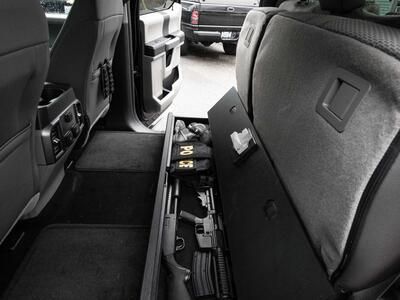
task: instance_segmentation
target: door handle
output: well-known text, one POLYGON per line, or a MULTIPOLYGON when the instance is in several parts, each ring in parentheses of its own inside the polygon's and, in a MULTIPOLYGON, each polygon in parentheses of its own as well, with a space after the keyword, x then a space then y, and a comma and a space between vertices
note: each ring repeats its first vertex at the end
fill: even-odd
POLYGON ((179 37, 175 37, 169 40, 165 43, 165 50, 167 51, 177 47, 180 44, 181 40, 179 37))

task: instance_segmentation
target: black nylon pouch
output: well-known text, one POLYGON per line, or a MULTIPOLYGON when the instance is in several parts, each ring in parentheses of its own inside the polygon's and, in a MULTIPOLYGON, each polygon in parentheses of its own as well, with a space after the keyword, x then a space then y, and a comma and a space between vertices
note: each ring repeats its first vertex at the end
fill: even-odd
POLYGON ((172 149, 172 151, 171 160, 174 161, 190 159, 210 159, 212 156, 212 149, 203 143, 199 142, 182 142, 178 143, 175 143, 172 149))
POLYGON ((179 160, 171 163, 170 172, 170 174, 175 176, 184 175, 193 175, 201 173, 207 173, 210 171, 211 167, 211 163, 210 159, 202 159, 198 160, 188 158, 190 159, 179 160))

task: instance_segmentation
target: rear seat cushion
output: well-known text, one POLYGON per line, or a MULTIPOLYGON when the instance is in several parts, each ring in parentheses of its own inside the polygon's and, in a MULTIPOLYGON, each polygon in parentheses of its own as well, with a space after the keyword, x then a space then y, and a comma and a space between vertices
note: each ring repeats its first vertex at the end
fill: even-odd
MULTIPOLYGON (((316 251, 322 259, 331 278, 343 270, 343 264, 348 244, 354 242, 349 238, 350 232, 357 222, 356 218, 368 183, 398 132, 400 127, 399 101, 400 97, 400 33, 396 29, 362 21, 330 16, 307 14, 280 13, 271 19, 261 43, 254 67, 253 98, 254 124, 280 175, 308 232, 316 251), (371 86, 369 93, 364 97, 352 115, 344 131, 340 133, 316 112, 317 104, 337 69, 343 69, 369 82, 371 86)), ((366 260, 375 273, 365 274, 362 280, 352 277, 341 283, 349 289, 360 289, 379 279, 374 275, 379 271, 380 275, 389 271, 388 265, 381 264, 379 257, 373 256, 366 260)), ((387 225, 378 224, 388 230, 385 226, 400 225, 396 220, 387 225)), ((379 248, 384 249, 390 244, 382 244, 379 248)), ((391 250, 392 258, 396 260, 396 254, 391 250)), ((391 251, 388 247, 385 255, 391 251)))

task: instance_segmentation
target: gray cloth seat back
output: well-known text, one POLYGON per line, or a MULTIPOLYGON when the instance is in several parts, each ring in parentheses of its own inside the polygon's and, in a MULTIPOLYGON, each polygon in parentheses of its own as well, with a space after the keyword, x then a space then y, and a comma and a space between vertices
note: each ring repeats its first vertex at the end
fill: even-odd
POLYGON ((261 40, 264 35, 265 29, 270 19, 276 14, 283 10, 273 7, 264 7, 262 8, 251 9, 247 15, 242 27, 237 46, 236 63, 236 79, 238 92, 246 110, 249 114, 251 118, 252 114, 252 103, 251 99, 252 97, 251 93, 252 79, 255 58, 257 54, 261 40))
MULTIPOLYGON (((297 12, 311 12, 319 8, 318 2, 315 1, 303 3, 296 0, 288 0, 282 2, 278 7, 263 7, 252 9, 247 15, 242 27, 237 46, 236 65, 236 79, 238 92, 246 110, 252 119, 252 81, 255 59, 263 36, 268 23, 272 17, 280 12, 286 11, 297 12)), ((288 42, 288 47, 290 46, 288 42)))
POLYGON ((358 291, 372 286, 400 271, 400 206, 399 195, 400 161, 397 157, 399 150, 400 101, 400 33, 397 29, 364 21, 327 15, 285 13, 274 16, 268 24, 256 57, 253 79, 253 103, 254 125, 273 161, 307 231, 314 249, 324 265, 328 276, 339 289, 345 291, 358 291))
POLYGON ((3 0, 0 4, 0 133, 0 243, 21 214, 28 203, 38 192, 38 176, 35 159, 33 132, 35 128, 36 111, 45 79, 49 61, 47 21, 38 0, 3 0))
POLYGON ((48 77, 48 81, 68 84, 72 86, 77 97, 83 104, 91 126, 107 111, 110 101, 110 97, 104 97, 101 84, 101 73, 99 67, 103 64, 106 59, 112 61, 123 18, 123 5, 122 0, 76 0, 71 9, 70 13, 59 34, 51 50, 51 59, 48 77))

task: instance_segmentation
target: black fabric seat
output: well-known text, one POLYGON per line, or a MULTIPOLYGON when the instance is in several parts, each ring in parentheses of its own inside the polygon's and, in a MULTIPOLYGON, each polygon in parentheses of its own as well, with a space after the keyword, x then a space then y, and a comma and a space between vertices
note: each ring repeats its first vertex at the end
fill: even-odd
MULTIPOLYGON (((315 250, 326 270, 326 274, 338 291, 352 294, 375 286, 400 272, 400 231, 400 203, 397 199, 400 192, 398 181, 400 174, 400 160, 398 156, 400 144, 400 91, 398 84, 400 77, 400 32, 394 28, 360 20, 330 15, 306 13, 278 12, 273 15, 267 23, 260 43, 245 59, 255 56, 254 70, 249 72, 250 80, 238 83, 239 95, 252 95, 243 102, 252 108, 253 122, 290 196, 315 250), (251 82, 250 92, 242 88, 251 82)), ((345 14, 364 5, 363 1, 333 1, 321 1, 321 8, 333 14, 345 14)), ((240 45, 246 41, 246 33, 242 31, 240 45)))
POLYGON ((83 104, 86 113, 88 118, 89 128, 92 128, 99 118, 105 115, 109 108, 111 95, 103 92, 101 68, 107 61, 111 66, 117 41, 122 24, 123 14, 123 5, 122 0, 111 1, 109 0, 76 0, 64 25, 51 50, 51 62, 47 81, 70 84, 72 86, 77 97, 83 104))
POLYGON ((43 11, 37 0, 3 0, 0 5, 0 134, 0 242, 4 239, 8 232, 23 213, 29 204, 34 205, 39 198, 38 173, 34 151, 35 147, 33 135, 35 127, 36 110, 40 97, 48 67, 49 59, 47 22, 43 11))

